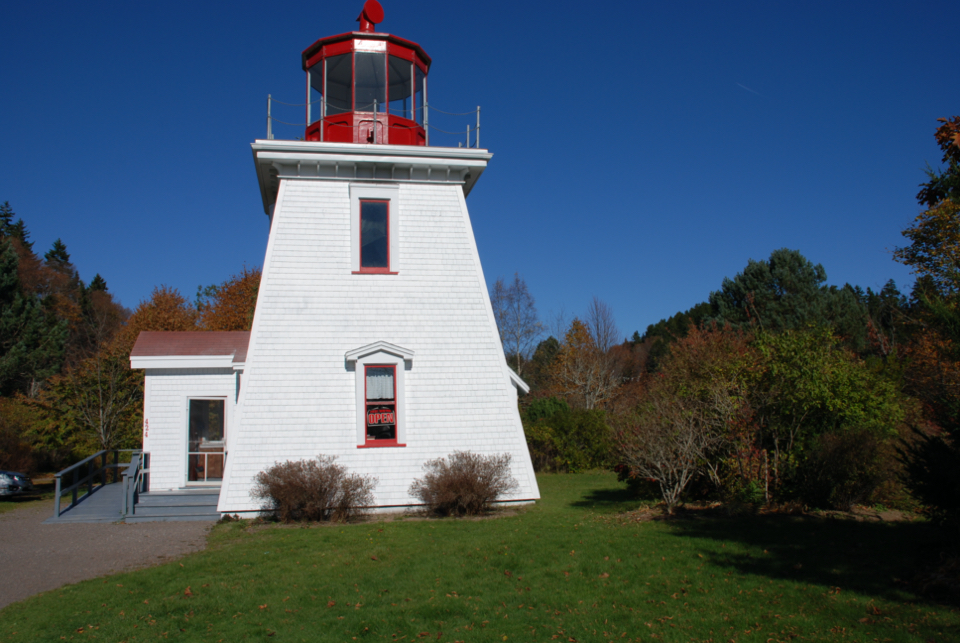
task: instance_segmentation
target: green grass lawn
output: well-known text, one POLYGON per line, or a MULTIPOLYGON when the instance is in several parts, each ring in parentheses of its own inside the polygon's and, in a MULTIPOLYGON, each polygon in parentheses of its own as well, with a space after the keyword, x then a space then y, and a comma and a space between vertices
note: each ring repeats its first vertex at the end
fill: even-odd
POLYGON ((960 613, 911 595, 894 579, 909 576, 915 563, 939 546, 937 531, 923 523, 884 524, 788 517, 712 518, 643 523, 618 521, 615 513, 634 507, 611 474, 541 476, 542 502, 518 514, 483 520, 387 520, 344 526, 248 528, 245 523, 221 524, 212 533, 208 550, 159 567, 75 584, 0 610, 0 641, 104 640, 257 641, 759 641, 817 640, 950 642, 960 640, 960 613))

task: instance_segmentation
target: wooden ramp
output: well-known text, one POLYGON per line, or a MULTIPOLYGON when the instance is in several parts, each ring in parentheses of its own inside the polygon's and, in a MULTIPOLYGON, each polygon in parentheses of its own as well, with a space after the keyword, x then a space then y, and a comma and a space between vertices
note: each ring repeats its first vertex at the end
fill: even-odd
POLYGON ((221 517, 217 509, 220 487, 186 488, 173 490, 140 493, 132 515, 126 517, 122 516, 123 496, 123 483, 114 483, 95 488, 93 493, 80 499, 76 505, 66 510, 58 517, 47 518, 44 523, 60 524, 64 523, 139 522, 170 521, 216 521, 221 517))
POLYGON ((118 522, 122 520, 123 483, 112 483, 96 488, 93 492, 80 499, 76 505, 66 510, 58 517, 47 518, 44 523, 85 523, 118 522))

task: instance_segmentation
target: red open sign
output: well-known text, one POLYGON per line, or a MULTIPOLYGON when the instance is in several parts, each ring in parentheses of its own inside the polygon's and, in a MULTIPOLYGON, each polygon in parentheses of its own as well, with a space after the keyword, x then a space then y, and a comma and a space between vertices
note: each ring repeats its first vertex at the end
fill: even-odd
POLYGON ((375 426, 392 425, 396 424, 395 413, 393 409, 387 408, 373 408, 368 410, 367 415, 367 426, 375 426))

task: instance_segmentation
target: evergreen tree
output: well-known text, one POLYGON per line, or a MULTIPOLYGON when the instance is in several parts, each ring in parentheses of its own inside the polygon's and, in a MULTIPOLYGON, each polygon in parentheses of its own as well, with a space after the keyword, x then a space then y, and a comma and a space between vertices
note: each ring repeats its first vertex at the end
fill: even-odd
POLYGON ((0 236, 10 236, 13 226, 13 220, 15 213, 7 200, 0 207, 0 236))
POLYGON ((107 282, 103 279, 99 273, 97 273, 90 283, 87 288, 89 292, 108 292, 107 282))
POLYGON ((641 343, 648 347, 646 355, 646 372, 657 372, 668 353, 670 344, 687 336, 692 328, 697 328, 712 315, 713 310, 710 304, 706 302, 702 302, 685 311, 679 312, 668 318, 648 326, 642 338, 635 332, 633 341, 634 345, 641 343))
POLYGON ((524 378, 534 392, 546 387, 552 375, 552 371, 558 354, 560 350, 560 343, 555 337, 551 336, 538 344, 530 361, 526 366, 524 378))
POLYGON ((18 271, 19 260, 16 252, 9 240, 3 238, 0 242, 0 395, 7 395, 19 390, 31 394, 35 393, 36 384, 58 371, 63 357, 67 330, 66 320, 48 319, 37 300, 25 294, 20 285, 18 271))
POLYGON ((711 292, 709 299, 713 312, 712 320, 738 327, 755 324, 767 331, 778 332, 819 326, 831 328, 846 340, 853 349, 862 350, 866 342, 867 325, 866 312, 854 288, 848 285, 841 288, 824 285, 828 275, 821 264, 814 265, 798 251, 784 248, 774 251, 768 260, 749 261, 746 268, 732 279, 724 278, 720 291, 711 292))
POLYGON ((825 300, 820 293, 827 276, 821 264, 814 265, 799 252, 783 248, 773 252, 768 260, 749 260, 746 268, 732 279, 724 278, 720 291, 711 292, 709 299, 716 320, 738 326, 754 323, 774 332, 789 329, 797 329, 819 321, 824 317, 825 300))
POLYGON ((19 219, 11 226, 9 236, 17 239, 28 252, 33 252, 33 242, 29 241, 29 233, 23 220, 24 219, 19 219))
POLYGON ((66 246, 59 237, 53 244, 51 248, 44 256, 47 265, 57 270, 64 271, 68 271, 72 270, 72 265, 70 262, 70 256, 67 251, 66 246))

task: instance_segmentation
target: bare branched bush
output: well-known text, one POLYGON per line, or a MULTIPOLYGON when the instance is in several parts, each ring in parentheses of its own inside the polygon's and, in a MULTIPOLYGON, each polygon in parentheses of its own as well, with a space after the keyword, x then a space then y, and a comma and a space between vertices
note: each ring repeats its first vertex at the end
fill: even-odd
POLYGON ((300 521, 327 521, 342 522, 360 514, 374 502, 373 491, 377 483, 376 477, 348 473, 346 467, 335 463, 336 456, 319 455, 315 460, 289 461, 278 463, 255 476, 255 486, 250 495, 261 502, 263 511, 272 513, 285 523, 300 521))
POLYGON ((668 512, 672 512, 686 487, 701 470, 701 464, 718 441, 711 422, 707 421, 710 410, 698 400, 657 396, 639 411, 634 424, 623 427, 618 433, 619 455, 635 476, 655 482, 659 485, 662 497, 668 512))
POLYGON ((672 512, 688 485, 702 473, 719 483, 719 462, 735 440, 735 430, 745 424, 750 412, 746 401, 747 337, 731 328, 709 332, 694 328, 687 337, 676 342, 664 363, 664 371, 649 384, 644 400, 633 415, 619 418, 616 441, 621 462, 628 466, 632 475, 658 483, 668 513, 672 512))
POLYGON ((517 482, 510 474, 511 456, 507 453, 487 456, 470 452, 457 451, 446 458, 438 458, 424 463, 425 477, 414 480, 409 490, 410 494, 423 502, 431 512, 445 516, 480 515, 489 509, 494 502, 519 488, 517 482))
POLYGON ((525 282, 519 275, 515 273, 514 280, 505 284, 502 278, 498 278, 490 292, 491 303, 503 348, 511 366, 518 375, 522 375, 524 367, 531 357, 538 337, 542 335, 545 326, 539 321, 534 299, 525 282))

